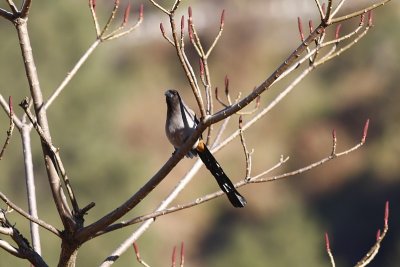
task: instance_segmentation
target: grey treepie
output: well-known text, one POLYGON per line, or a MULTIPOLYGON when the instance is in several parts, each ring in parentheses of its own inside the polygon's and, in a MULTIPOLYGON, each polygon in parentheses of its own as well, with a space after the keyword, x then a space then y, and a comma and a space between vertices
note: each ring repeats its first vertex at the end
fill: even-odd
MULTIPOLYGON (((167 114, 165 127, 165 131, 168 139, 175 149, 176 150, 180 148, 196 129, 198 122, 194 112, 185 104, 179 94, 176 90, 168 90, 165 92, 167 107, 167 114)), ((192 158, 198 155, 207 168, 215 178, 220 188, 227 196, 229 200, 234 207, 244 207, 247 202, 243 196, 241 196, 209 150, 203 140, 199 138, 194 145, 192 149, 188 152, 186 156, 192 158)))

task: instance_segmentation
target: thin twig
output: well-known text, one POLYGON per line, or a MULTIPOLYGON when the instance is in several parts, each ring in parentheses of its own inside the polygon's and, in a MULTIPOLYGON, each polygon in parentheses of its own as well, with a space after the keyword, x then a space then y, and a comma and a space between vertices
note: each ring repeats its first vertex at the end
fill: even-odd
POLYGON ((8 4, 11 9, 13 14, 16 15, 19 13, 18 9, 12 0, 6 0, 8 4))
POLYGON ((10 95, 9 100, 9 128, 7 131, 7 136, 4 144, 0 153, 0 160, 2 159, 5 151, 7 147, 10 142, 12 134, 13 134, 14 126, 15 126, 13 118, 14 113, 13 112, 12 98, 10 95))
POLYGON ((115 17, 117 11, 119 7, 119 0, 114 0, 114 4, 113 9, 110 14, 109 18, 100 34, 100 37, 102 37, 108 29, 115 17))
POLYGON ((316 6, 317 4, 317 8, 318 10, 320 15, 320 19, 321 21, 323 20, 325 15, 323 11, 322 7, 319 1, 320 0, 315 0, 316 6))
POLYGON ((24 0, 21 11, 20 14, 21 12, 21 17, 23 18, 27 18, 29 14, 30 9, 32 2, 32 0, 24 0))
POLYGON ((347 0, 341 0, 339 3, 332 12, 331 15, 331 17, 333 17, 338 13, 342 6, 345 2, 347 0))
POLYGON ((169 16, 170 15, 171 15, 170 11, 169 11, 163 7, 153 0, 149 0, 153 5, 169 16))
POLYGON ((101 43, 101 39, 97 39, 88 49, 82 56, 71 70, 64 79, 58 87, 56 88, 54 92, 49 98, 46 102, 44 106, 45 109, 48 109, 49 107, 69 83, 76 74, 78 71, 87 60, 92 53, 93 53, 97 46, 101 43))
POLYGON ((97 15, 95 11, 95 4, 94 0, 89 0, 89 6, 91 13, 93 22, 95 26, 96 33, 96 37, 99 38, 101 33, 100 27, 99 24, 97 17, 97 15))
POLYGON ((329 24, 333 24, 348 20, 352 18, 357 17, 368 12, 384 5, 391 1, 392 0, 385 0, 381 2, 376 4, 372 4, 372 5, 362 10, 357 11, 340 17, 334 18, 332 18, 329 22, 329 24))
POLYGON ((43 228, 47 230, 60 237, 61 237, 61 231, 60 231, 53 226, 47 223, 42 220, 32 216, 26 212, 18 206, 12 202, 1 192, 0 193, 0 197, 4 202, 6 204, 12 208, 14 210, 27 219, 37 224, 43 228))
POLYGON ((55 148, 51 142, 47 137, 44 132, 42 128, 38 123, 29 109, 29 105, 27 99, 23 100, 20 105, 23 108, 29 119, 36 131, 39 135, 43 143, 47 146, 49 150, 52 154, 52 159, 54 159, 56 164, 55 166, 57 171, 63 179, 65 185, 71 202, 73 207, 74 213, 78 215, 82 215, 79 208, 77 201, 65 169, 62 161, 59 154, 59 149, 55 148))
POLYGON ((0 8, 0 17, 2 17, 10 21, 13 21, 14 17, 13 13, 10 12, 4 9, 0 8))
POLYGON ((242 145, 244 151, 246 167, 245 178, 246 181, 250 179, 251 175, 252 162, 251 155, 254 151, 253 149, 251 152, 248 151, 244 136, 242 129, 243 122, 242 120, 242 116, 240 116, 239 119, 239 129, 240 141, 242 145))
MULTIPOLYGON (((28 205, 28 210, 30 215, 35 218, 38 218, 37 199, 36 197, 35 182, 33 164, 32 153, 31 140, 31 136, 30 136, 32 128, 29 124, 25 124, 20 131, 22 141, 23 155, 25 175, 25 180, 27 193, 28 205)), ((41 254, 41 249, 39 227, 38 225, 31 221, 30 224, 30 230, 33 248, 39 254, 41 254)))

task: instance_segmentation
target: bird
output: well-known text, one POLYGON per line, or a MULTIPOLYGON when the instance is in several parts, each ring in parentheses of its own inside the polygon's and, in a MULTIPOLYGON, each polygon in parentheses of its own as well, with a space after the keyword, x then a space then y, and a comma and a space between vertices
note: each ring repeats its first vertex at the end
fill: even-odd
MULTIPOLYGON (((194 132, 199 122, 195 114, 184 102, 178 92, 178 91, 170 89, 165 92, 167 111, 165 129, 166 135, 170 143, 174 146, 175 150, 179 149, 194 132)), ((229 200, 234 207, 239 208, 245 207, 247 203, 246 199, 236 190, 232 182, 227 176, 220 165, 210 151, 201 137, 195 142, 193 147, 186 155, 186 157, 192 158, 198 155, 206 167, 211 173, 213 175, 222 191, 226 194, 229 200)))

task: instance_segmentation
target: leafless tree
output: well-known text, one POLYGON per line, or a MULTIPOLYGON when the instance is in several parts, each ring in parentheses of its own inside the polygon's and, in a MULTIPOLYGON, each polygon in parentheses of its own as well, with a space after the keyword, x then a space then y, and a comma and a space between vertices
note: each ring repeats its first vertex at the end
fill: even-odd
MULTIPOLYGON (((224 94, 213 87, 208 61, 224 30, 225 15, 222 11, 218 33, 210 47, 205 47, 197 30, 190 6, 187 17, 176 18, 176 11, 181 8, 181 0, 176 0, 170 8, 153 0, 149 0, 153 6, 169 19, 168 27, 160 23, 161 34, 176 52, 177 57, 198 105, 200 122, 196 130, 183 147, 176 151, 146 183, 116 208, 90 224, 85 224, 85 215, 96 205, 92 203, 82 205, 73 189, 73 177, 68 177, 60 152, 53 142, 47 118, 47 110, 55 101, 80 69, 82 65, 102 43, 123 37, 139 27, 143 19, 143 7, 140 8, 138 20, 133 26, 129 26, 130 4, 125 8, 123 20, 119 26, 112 28, 119 8, 119 0, 115 0, 113 9, 105 26, 101 26, 97 17, 95 0, 89 0, 89 9, 92 15, 97 38, 47 100, 43 99, 42 91, 31 46, 28 23, 32 0, 25 0, 19 8, 12 0, 6 0, 9 8, 0 10, 0 17, 14 24, 18 37, 30 93, 19 105, 24 111, 24 115, 20 117, 15 115, 11 96, 8 101, 0 94, 0 103, 10 119, 9 128, 0 157, 7 156, 6 150, 15 128, 19 131, 23 149, 25 175, 29 206, 29 211, 25 211, 12 202, 11 198, 0 192, 0 196, 7 208, 0 211, 0 234, 11 237, 13 243, 0 239, 0 247, 13 256, 25 259, 35 266, 50 266, 41 255, 39 226, 60 238, 61 248, 58 266, 75 266, 79 248, 88 241, 95 242, 95 238, 134 224, 142 223, 140 227, 131 235, 102 262, 101 266, 110 266, 148 229, 157 217, 195 206, 223 195, 222 191, 211 193, 187 203, 176 206, 170 206, 171 201, 181 192, 201 167, 201 161, 197 160, 191 169, 178 183, 168 197, 162 200, 155 211, 123 221, 118 220, 138 205, 166 176, 177 164, 191 148, 200 135, 205 132, 205 139, 214 152, 223 148, 236 138, 241 138, 246 166, 246 176, 234 186, 239 187, 252 183, 262 183, 293 176, 310 170, 333 159, 344 156, 361 147, 366 141, 369 120, 365 123, 359 143, 342 152, 336 151, 337 134, 333 131, 332 151, 327 157, 300 169, 270 177, 270 172, 284 164, 289 158, 282 157, 274 166, 258 174, 252 174, 252 152, 247 148, 244 133, 258 120, 270 111, 309 74, 318 67, 332 60, 351 48, 367 34, 373 25, 372 11, 386 4, 391 0, 385 0, 346 14, 338 15, 346 0, 337 1, 328 0, 326 4, 321 4, 319 0, 315 0, 315 5, 321 21, 316 26, 310 21, 306 31, 300 18, 298 20, 300 44, 282 63, 276 70, 250 92, 233 97, 229 89, 229 79, 225 78, 224 94), (48 196, 55 204, 62 223, 62 229, 58 229, 37 215, 34 174, 31 147, 31 136, 34 132, 40 137, 43 157, 52 196, 48 196), (264 107, 260 106, 260 96, 267 93, 272 87, 283 79, 289 80, 289 85, 280 92, 278 96, 264 107), (30 238, 20 232, 7 216, 12 210, 30 221, 30 238), (229 134, 228 138, 222 139, 222 133, 226 130, 226 126, 235 113, 240 116, 237 130, 229 134), (358 17, 360 22, 351 32, 341 33, 341 24, 358 17), (198 57, 198 62, 191 62, 186 53, 186 45, 193 45, 198 57), (221 128, 215 133, 212 125, 223 120, 221 128), (214 107, 215 100, 225 107, 217 112, 214 107), (199 64, 199 72, 195 71, 193 64, 199 64), (246 108, 253 103, 254 108, 246 108)), ((377 234, 377 243, 356 266, 364 266, 370 262, 378 251, 380 244, 388 229, 388 215, 389 209, 387 204, 386 209, 384 232, 377 234)), ((327 237, 327 250, 333 266, 335 265, 327 237)), ((141 258, 135 245, 136 255, 141 258)))

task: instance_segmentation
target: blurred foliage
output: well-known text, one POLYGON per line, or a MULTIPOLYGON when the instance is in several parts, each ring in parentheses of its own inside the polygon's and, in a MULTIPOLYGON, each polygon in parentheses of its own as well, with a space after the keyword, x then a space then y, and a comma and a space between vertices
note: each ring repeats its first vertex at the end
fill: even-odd
MULTIPOLYGON (((374 14, 376 27, 357 45, 337 59, 315 71, 267 117, 259 121, 246 135, 249 148, 255 147, 253 174, 274 165, 282 153, 292 158, 278 173, 301 167, 329 154, 331 145, 330 132, 335 127, 338 137, 338 150, 346 149, 359 141, 366 118, 371 118, 370 130, 366 146, 358 151, 305 174, 279 182, 241 188, 250 205, 241 211, 231 208, 225 197, 189 210, 160 218, 138 242, 143 259, 153 266, 168 266, 173 246, 185 241, 186 266, 329 266, 324 244, 324 231, 330 232, 332 250, 340 266, 348 266, 357 262, 373 243, 376 229, 382 227, 384 200, 391 200, 390 231, 380 253, 370 266, 398 266, 400 249, 398 212, 400 143, 398 139, 400 112, 399 100, 400 36, 396 26, 399 22, 399 2, 394 1, 374 14)), ((97 204, 86 218, 87 225, 108 212, 134 193, 168 158, 172 150, 164 135, 165 106, 163 93, 166 88, 178 88, 191 106, 195 103, 173 49, 161 36, 158 29, 160 20, 167 24, 162 14, 146 2, 144 23, 139 30, 122 39, 101 44, 48 111, 53 141, 60 150, 81 206, 93 201, 97 204)), ((301 16, 304 20, 318 17, 311 1, 253 1, 245 4, 241 1, 208 1, 190 1, 203 42, 208 45, 217 34, 220 12, 226 8, 225 31, 210 60, 213 85, 222 88, 225 75, 229 74, 232 94, 249 92, 269 75, 280 62, 299 44, 296 17, 301 16)), ((86 1, 34 1, 29 21, 30 36, 43 91, 46 98, 52 93, 75 63, 95 39, 94 28, 86 1)), ((1 48, 0 87, 2 96, 12 95, 16 104, 29 93, 16 35, 12 24, 2 19, 0 23, 1 48)), ((4 159, 0 163, 2 192, 26 209, 20 137, 16 131, 4 159)), ((96 266, 136 227, 132 226, 94 240, 84 245, 78 255, 78 266, 96 266)), ((60 227, 47 182, 37 136, 33 135, 35 173, 40 217, 60 227)), ((127 218, 150 212, 193 163, 186 158, 127 218)), ((238 141, 216 155, 233 180, 240 180, 244 174, 244 161, 240 145, 238 141)), ((218 188, 208 173, 204 169, 175 202, 182 203, 218 188)), ((43 257, 54 267, 59 254, 59 241, 42 230, 43 257)), ((27 264, 0 250, 1 266, 19 266, 27 264)), ((106 21, 112 2, 103 0, 96 4, 102 24, 106 21)), ((132 251, 123 255, 115 266, 138 266, 132 251)), ((28 238, 28 223, 15 213, 9 217, 28 238)), ((282 83, 262 97, 262 104, 267 104, 287 82, 282 83)), ((0 112, 0 124, 5 132, 8 124, 5 114, 0 112)), ((138 2, 134 1, 131 12, 132 22, 137 18, 138 2)), ((197 56, 192 52, 188 54, 197 70, 197 56)), ((228 128, 228 132, 237 128, 236 117, 228 128)), ((344 25, 343 31, 352 29, 352 25, 344 25)), ((23 114, 16 106, 17 114, 23 114)))

